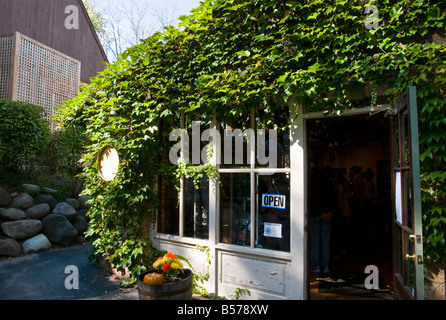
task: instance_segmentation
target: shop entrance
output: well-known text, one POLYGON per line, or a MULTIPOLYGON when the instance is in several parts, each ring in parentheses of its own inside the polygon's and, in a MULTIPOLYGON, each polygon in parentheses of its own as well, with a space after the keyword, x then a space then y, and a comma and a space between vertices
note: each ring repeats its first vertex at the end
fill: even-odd
POLYGON ((308 286, 310 299, 392 299, 392 217, 391 194, 390 139, 389 121, 382 112, 374 115, 349 116, 311 119, 306 120, 307 135, 308 191, 307 206, 308 236, 308 286), (329 246, 323 246, 327 238, 324 233, 330 225, 329 246), (368 276, 379 274, 379 283, 368 276), (366 280, 370 288, 372 279, 375 286, 371 289, 366 287, 366 280), (331 217, 324 213, 332 212, 331 217))

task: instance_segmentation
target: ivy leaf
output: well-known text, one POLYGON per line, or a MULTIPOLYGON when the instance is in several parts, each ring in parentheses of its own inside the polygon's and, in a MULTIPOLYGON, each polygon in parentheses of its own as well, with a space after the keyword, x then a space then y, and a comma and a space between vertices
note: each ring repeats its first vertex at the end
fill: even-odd
POLYGON ((282 83, 284 83, 286 80, 288 76, 288 74, 284 74, 280 76, 277 80, 277 82, 282 83))
POLYGON ((312 19, 316 20, 319 14, 319 13, 320 12, 317 11, 313 12, 310 16, 309 15, 307 19, 310 20, 312 19))
POLYGON ((400 15, 404 12, 404 9, 401 7, 393 7, 390 12, 390 16, 391 18, 390 22, 391 22, 396 19, 398 20, 400 15))
POLYGON ((441 14, 440 9, 438 6, 430 6, 428 10, 428 16, 431 18, 435 19, 439 18, 441 14))
POLYGON ((308 72, 311 73, 316 73, 319 68, 319 64, 317 63, 313 65, 308 68, 308 72))
POLYGON ((186 114, 188 112, 191 112, 199 108, 200 108, 201 103, 200 102, 199 100, 198 103, 194 104, 192 103, 190 107, 185 110, 186 114))
POLYGON ((146 54, 143 61, 143 65, 146 66, 150 64, 150 55, 148 54, 146 54))

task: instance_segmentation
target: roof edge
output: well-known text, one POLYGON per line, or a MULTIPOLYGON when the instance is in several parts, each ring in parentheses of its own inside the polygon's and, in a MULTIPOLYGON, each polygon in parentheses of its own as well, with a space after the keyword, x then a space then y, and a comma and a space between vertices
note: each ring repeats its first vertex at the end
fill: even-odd
POLYGON ((103 56, 105 62, 109 63, 109 61, 104 49, 95 30, 90 17, 84 4, 82 0, 78 0, 78 2, 80 5, 81 9, 86 17, 90 28, 92 32, 103 56))

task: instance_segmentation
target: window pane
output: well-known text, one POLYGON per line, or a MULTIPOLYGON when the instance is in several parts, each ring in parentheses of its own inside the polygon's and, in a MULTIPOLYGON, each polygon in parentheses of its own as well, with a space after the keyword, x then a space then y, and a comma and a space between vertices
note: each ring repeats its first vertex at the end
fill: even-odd
POLYGON ((403 150, 403 166, 409 166, 411 165, 411 161, 410 157, 411 157, 410 151, 411 153, 410 138, 409 116, 408 110, 404 110, 400 118, 401 124, 401 133, 403 134, 402 139, 402 144, 401 146, 403 150))
POLYGON ((289 112, 288 108, 284 108, 275 114, 271 114, 271 111, 267 112, 262 109, 257 109, 255 118, 256 124, 256 167, 283 168, 290 168, 290 142, 289 129, 286 128, 289 120, 289 112), (275 126, 275 136, 271 136, 270 130, 275 126), (266 126, 261 123, 267 123, 268 121, 272 124, 270 126, 266 126))
POLYGON ((251 159, 250 158, 250 153, 251 145, 248 141, 254 142, 254 137, 255 135, 253 130, 248 128, 244 130, 236 128, 235 129, 228 125, 222 132, 221 163, 221 168, 250 168, 251 159))
POLYGON ((289 134, 288 130, 282 130, 276 131, 275 136, 270 136, 269 128, 268 130, 260 130, 262 131, 257 130, 256 135, 256 167, 261 168, 290 168, 290 143, 289 134))
POLYGON ((250 219, 250 209, 251 205, 250 192, 250 174, 240 174, 230 173, 228 174, 221 174, 220 195, 220 241, 226 243, 248 246, 250 245, 250 232, 251 228, 250 219))
POLYGON ((257 231, 256 246, 261 248, 290 252, 290 183, 289 174, 285 173, 277 173, 272 175, 257 175, 257 231))
POLYGON ((248 138, 255 139, 252 136, 254 132, 250 127, 251 118, 249 113, 245 113, 235 116, 227 122, 221 124, 220 128, 221 136, 221 158, 220 160, 221 168, 249 168, 251 160, 250 157, 250 145, 248 142, 248 138))
POLYGON ((193 121, 193 123, 187 125, 186 128, 188 134, 187 138, 185 142, 185 148, 187 148, 186 156, 189 160, 189 163, 192 164, 199 165, 207 162, 208 160, 207 147, 212 143, 208 140, 212 139, 206 135, 210 128, 208 124, 203 123, 199 121, 193 121), (203 137, 205 141, 201 141, 203 137))
POLYGON ((163 233, 175 235, 179 235, 179 210, 178 191, 176 187, 176 183, 173 181, 171 181, 164 177, 161 176, 159 186, 160 203, 158 215, 158 224, 157 226, 158 232, 163 233))
POLYGON ((198 187, 196 188, 192 179, 184 179, 184 236, 204 239, 208 239, 209 223, 208 225, 209 203, 209 186, 207 178, 202 178, 198 187))

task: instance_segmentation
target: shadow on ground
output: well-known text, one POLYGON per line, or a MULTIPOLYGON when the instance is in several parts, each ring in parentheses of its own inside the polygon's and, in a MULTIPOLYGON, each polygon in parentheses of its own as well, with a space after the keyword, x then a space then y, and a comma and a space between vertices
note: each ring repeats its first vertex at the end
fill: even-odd
POLYGON ((57 249, 39 253, 35 253, 10 259, 0 260, 0 300, 117 300, 138 300, 138 295, 136 289, 124 290, 119 287, 119 282, 115 280, 106 272, 88 260, 92 247, 87 245, 57 249), (66 280, 69 288, 73 283, 75 274, 72 270, 78 270, 78 288, 66 289, 66 280), (70 268, 66 270, 67 266, 75 266, 70 268))

